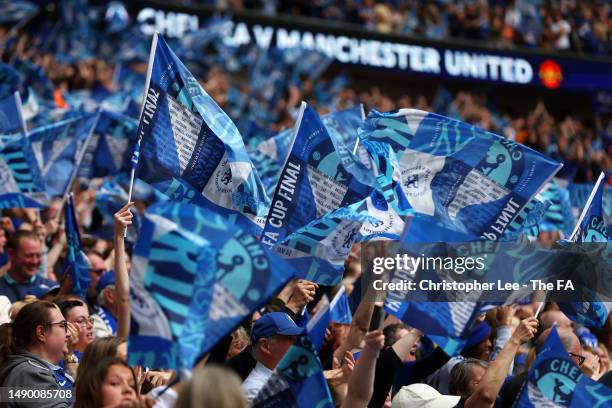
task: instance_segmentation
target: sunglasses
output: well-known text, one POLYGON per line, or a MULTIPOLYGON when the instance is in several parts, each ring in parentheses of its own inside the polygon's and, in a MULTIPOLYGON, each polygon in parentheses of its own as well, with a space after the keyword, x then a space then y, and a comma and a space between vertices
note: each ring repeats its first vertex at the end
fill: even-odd
POLYGON ((582 366, 586 359, 586 357, 570 352, 569 351, 569 355, 578 359, 578 365, 581 366, 582 366))
POLYGON ((67 332, 68 330, 68 322, 65 320, 63 320, 63 321, 51 323, 45 324, 45 326, 49 326, 58 325, 64 328, 64 331, 67 332))

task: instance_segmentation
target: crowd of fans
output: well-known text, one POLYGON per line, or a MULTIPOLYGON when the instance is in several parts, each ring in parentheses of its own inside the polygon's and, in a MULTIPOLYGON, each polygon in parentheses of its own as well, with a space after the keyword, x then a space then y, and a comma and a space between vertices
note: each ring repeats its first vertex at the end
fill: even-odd
MULTIPOLYGON (((88 238, 83 241, 92 270, 92 283, 84 299, 70 293, 71 283, 58 266, 65 255, 63 232, 53 218, 58 203, 38 216, 34 210, 4 210, 1 230, 9 237, 8 246, 0 250, 8 255, 0 282, 0 368, 0 385, 4 387, 60 390, 64 393, 40 401, 45 406, 101 407, 106 406, 143 407, 246 407, 263 387, 284 355, 304 330, 304 308, 315 314, 324 292, 331 296, 343 285, 349 296, 361 274, 359 247, 355 248, 347 261, 343 282, 338 287, 323 287, 304 280, 293 280, 264 308, 256 313, 200 360, 189 378, 156 367, 132 367, 127 364, 127 338, 130 326, 129 287, 130 256, 123 243, 123 230, 131 225, 133 204, 127 205, 115 214, 115 234, 112 242, 88 238), (56 244, 61 248, 55 257, 56 244)), ((535 319, 537 304, 500 307, 482 315, 476 322, 460 355, 451 358, 418 330, 407 326, 390 315, 381 315, 381 307, 371 302, 361 301, 349 320, 332 321, 319 355, 336 407, 412 407, 434 402, 441 407, 511 406, 517 396, 538 351, 555 325, 565 348, 586 376, 611 386, 609 354, 612 349, 612 320, 594 334, 570 321, 551 301, 535 319), (374 316, 382 316, 383 324, 372 323, 374 316)), ((91 191, 77 191, 75 197, 81 220, 92 210, 91 191)), ((21 402, 14 401, 11 406, 21 406, 21 402)))
MULTIPOLYGON (((277 13, 304 16, 359 25, 367 29, 384 33, 401 33, 439 40, 449 40, 461 38, 489 42, 498 47, 510 48, 516 46, 538 47, 545 50, 571 51, 600 55, 609 55, 612 51, 612 16, 609 2, 600 0, 574 1, 512 0, 508 1, 480 0, 444 1, 388 0, 384 1, 364 0, 320 0, 316 1, 248 0, 228 1, 230 7, 261 10, 271 14, 277 13)), ((225 1, 210 1, 216 5, 224 5, 225 1)))

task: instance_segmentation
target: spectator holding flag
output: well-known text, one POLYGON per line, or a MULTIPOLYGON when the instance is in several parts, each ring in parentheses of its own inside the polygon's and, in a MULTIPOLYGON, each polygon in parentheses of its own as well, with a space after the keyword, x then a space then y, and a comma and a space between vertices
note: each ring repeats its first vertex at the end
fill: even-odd
POLYGON ((278 363, 293 344, 298 336, 304 332, 304 329, 296 325, 292 319, 285 313, 281 312, 273 312, 264 315, 257 320, 253 326, 251 334, 252 348, 252 354, 257 362, 255 367, 243 383, 242 388, 248 401, 251 402, 257 395, 269 379, 278 363))

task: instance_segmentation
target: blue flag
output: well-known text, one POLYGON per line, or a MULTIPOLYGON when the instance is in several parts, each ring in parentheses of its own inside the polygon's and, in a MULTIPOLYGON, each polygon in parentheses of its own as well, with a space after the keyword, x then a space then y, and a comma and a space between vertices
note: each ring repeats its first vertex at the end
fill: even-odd
POLYGON ((540 193, 542 198, 550 203, 545 211, 541 220, 538 225, 538 232, 555 231, 561 231, 566 237, 570 234, 575 222, 572 212, 569 191, 561 186, 554 180, 548 183, 540 193))
MULTIPOLYGON (((603 206, 603 194, 605 182, 605 176, 602 172, 584 207, 576 226, 569 239, 569 241, 580 243, 595 242, 609 242, 604 221, 603 206)), ((607 320, 609 314, 612 309, 612 303, 593 300, 590 302, 563 302, 559 303, 559 307, 571 320, 589 327, 603 327, 607 320)))
POLYGON ((0 136, 13 136, 17 137, 21 135, 25 135, 26 131, 24 121, 21 110, 21 99, 18 92, 15 93, 1 100, 0 101, 0 136))
POLYGON ((45 183, 37 163, 29 138, 23 136, 19 137, 9 137, 9 139, 0 140, 0 208, 40 208, 48 206, 49 198, 45 187, 45 183))
POLYGON ((275 369, 272 375, 256 397, 251 406, 255 408, 309 408, 313 407, 330 408, 334 406, 329 388, 323 373, 321 364, 309 336, 304 333, 286 353, 275 369))
POLYGON ((87 295, 87 291, 90 285, 91 279, 91 266, 86 256, 82 250, 80 234, 72 195, 70 194, 68 198, 65 210, 65 230, 67 242, 67 252, 64 267, 65 272, 69 270, 73 285, 72 288, 72 293, 77 294, 80 298, 85 299, 87 295))
POLYGON ((490 240, 498 240, 512 221, 545 183, 560 169, 561 165, 537 152, 499 136, 479 129, 466 123, 423 111, 407 109, 389 113, 371 112, 360 134, 360 141, 370 153, 376 165, 375 173, 381 190, 390 205, 401 214, 420 213, 435 216, 454 228, 490 240))
POLYGON ((44 179, 47 191, 52 196, 63 196, 68 189, 83 156, 91 139, 98 115, 92 114, 69 119, 35 129, 28 135, 37 161, 44 179))
POLYGON ((133 146, 136 141, 136 132, 138 124, 136 120, 118 113, 102 110, 82 161, 79 171, 78 176, 86 178, 111 176, 123 172, 128 172, 130 169, 130 162, 133 146))
POLYGON ((605 174, 601 173, 585 205, 574 230, 571 235, 570 240, 574 242, 608 242, 609 238, 607 234, 604 218, 604 206, 603 202, 604 196, 605 174))
POLYGON ((344 166, 331 138, 314 109, 303 103, 294 131, 293 140, 269 211, 261 242, 271 247, 281 243, 292 233, 330 212, 365 199, 371 193, 371 188, 359 182, 344 166))
MULTIPOLYGON (((105 180, 96 192, 96 199, 94 211, 100 215, 101 220, 97 223, 91 225, 89 232, 94 237, 106 240, 112 240, 114 232, 114 214, 125 205, 128 200, 128 193, 116 180, 105 180)), ((130 242, 135 242, 137 238, 141 223, 141 219, 138 213, 134 213, 131 227, 127 229, 127 235, 126 239, 130 242)))
POLYGON ((135 157, 139 156, 137 173, 144 181, 148 182, 175 201, 194 204, 208 207, 259 236, 269 204, 269 199, 245 149, 242 138, 234 124, 205 91, 167 45, 161 36, 156 35, 153 40, 145 98, 138 128, 139 148, 135 148, 135 157))
POLYGON ((37 5, 31 2, 22 0, 15 0, 4 2, 0 5, 0 24, 4 24, 25 21, 29 17, 37 13, 39 9, 37 5))
POLYGON ((612 390, 586 376, 570 357, 566 351, 557 332, 556 326, 553 327, 529 371, 528 377, 514 405, 515 408, 532 408, 544 406, 567 407, 601 407, 608 406, 612 400, 612 390))
POLYGON ((344 286, 342 285, 338 293, 334 298, 330 304, 330 316, 333 323, 350 325, 352 322, 352 315, 344 286))
POLYGON ((168 201, 149 207, 142 224, 140 236, 134 251, 131 276, 132 298, 132 315, 137 327, 132 333, 137 338, 130 338, 130 363, 153 367, 173 367, 178 355, 178 368, 191 369, 194 363, 237 326, 247 316, 264 305, 285 283, 296 275, 296 270, 262 245, 253 236, 231 224, 219 214, 197 206, 168 201), (163 352, 159 348, 161 343, 168 346, 163 352), (153 337, 159 337, 160 343, 156 343, 153 337))

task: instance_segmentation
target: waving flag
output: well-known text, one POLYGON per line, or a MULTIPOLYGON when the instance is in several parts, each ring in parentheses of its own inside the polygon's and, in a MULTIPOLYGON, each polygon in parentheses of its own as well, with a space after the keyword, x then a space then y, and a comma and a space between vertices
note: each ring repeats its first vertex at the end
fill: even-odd
MULTIPOLYGON (((602 172, 584 207, 580 217, 568 241, 580 243, 597 242, 609 242, 604 221, 603 206, 603 194, 605 182, 605 176, 602 172)), ((559 303, 559 307, 571 320, 589 327, 603 327, 607 320, 609 314, 612 309, 612 303, 593 300, 592 302, 563 302, 559 303)))
POLYGON ((330 302, 326 294, 322 298, 323 305, 319 308, 314 316, 307 322, 307 331, 311 339, 315 351, 318 352, 322 346, 324 342, 327 328, 332 321, 337 323, 348 324, 352 324, 352 314, 349 305, 344 285, 340 285, 339 289, 336 293, 334 297, 330 302))
POLYGON ((269 203, 269 199, 245 149, 242 138, 234 124, 205 91, 167 45, 161 36, 156 34, 152 46, 148 78, 138 131, 139 143, 134 155, 139 156, 137 175, 175 201, 206 206, 259 235, 269 203))
POLYGON ((303 102, 298 120, 295 127, 293 139, 268 215, 262 238, 262 242, 270 247, 283 242, 291 233, 330 212, 365 199, 370 193, 370 187, 362 184, 344 167, 329 135, 315 111, 303 102))
POLYGON ((601 173, 590 196, 586 203, 574 230, 571 235, 570 240, 574 242, 605 242, 609 241, 604 220, 604 206, 603 202, 604 196, 605 174, 601 173))
POLYGON ((33 148, 35 157, 41 170, 48 193, 53 196, 61 196, 65 194, 75 175, 93 133, 98 115, 92 114, 65 120, 60 122, 34 129, 28 136, 33 148))
POLYGON ((465 232, 492 240, 497 240, 512 221, 545 183, 560 169, 561 165, 541 154, 516 143, 462 122, 419 110, 403 109, 392 113, 370 112, 360 136, 360 140, 370 153, 376 164, 376 174, 379 185, 388 202, 401 214, 416 212, 434 216, 465 232))
MULTIPOLYGON (((128 193, 116 180, 105 180, 96 192, 96 200, 93 219, 90 229, 91 236, 106 240, 112 240, 114 231, 114 214, 125 205, 128 199, 128 193)), ((132 243, 136 241, 141 223, 141 219, 138 213, 133 213, 132 226, 127 229, 127 240, 132 243)))
POLYGON ((289 407, 294 408, 308 408, 313 407, 330 408, 334 406, 329 388, 323 374, 322 366, 308 334, 303 334, 286 353, 275 369, 272 375, 256 397, 251 406, 255 408, 289 407))
POLYGON ((64 270, 69 271, 73 282, 72 293, 79 295, 82 299, 86 298, 87 293, 91 280, 91 266, 86 256, 82 250, 80 234, 72 195, 70 193, 65 210, 65 230, 67 242, 67 250, 66 259, 64 265, 64 270))
MULTIPOLYGON (((542 198, 550 203, 544 213, 542 218, 537 227, 537 232, 554 231, 561 231, 566 237, 570 234, 575 222, 572 212, 569 191, 560 186, 554 179, 546 185, 540 193, 542 198)), ((538 234, 531 234, 536 236, 538 234)))
POLYGON ((121 114, 105 110, 102 110, 91 139, 80 166, 78 176, 87 178, 111 176, 123 172, 128 172, 130 168, 130 162, 132 150, 136 140, 137 121, 121 114))
POLYGON ((26 134, 25 122, 22 116, 20 93, 16 92, 15 93, 1 100, 0 101, 0 136, 20 136, 26 134))
POLYGON ((49 198, 45 187, 45 183, 37 163, 29 138, 22 136, 20 137, 12 137, 4 140, 0 139, 0 208, 41 208, 48 206, 49 198))
POLYGON ((168 201, 150 207, 144 218, 140 236, 134 251, 130 280, 132 289, 132 315, 137 327, 130 339, 130 362, 151 367, 173 367, 178 356, 178 367, 188 369, 222 338, 229 334, 244 318, 264 305, 285 283, 296 275, 296 270, 262 245, 253 236, 229 223, 221 215, 196 206, 168 201))
POLYGON ((612 400, 612 390, 604 385, 593 380, 586 376, 570 357, 565 349, 557 332, 556 326, 553 327, 529 371, 528 377, 514 405, 515 408, 558 407, 601 407, 608 406, 612 400))

